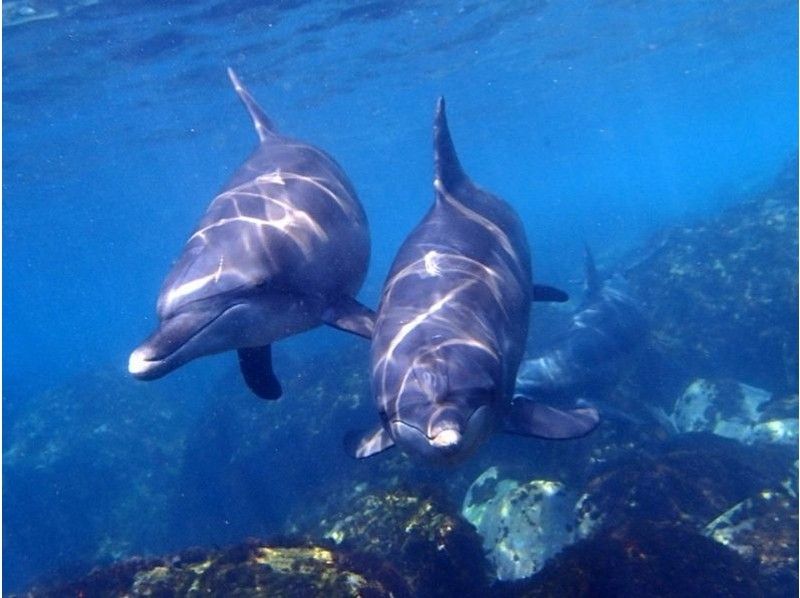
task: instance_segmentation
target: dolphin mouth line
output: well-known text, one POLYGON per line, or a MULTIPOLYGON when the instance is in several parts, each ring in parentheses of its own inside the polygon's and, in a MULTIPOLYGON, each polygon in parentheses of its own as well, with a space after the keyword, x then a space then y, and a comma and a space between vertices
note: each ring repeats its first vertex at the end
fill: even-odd
POLYGON ((168 359, 183 348, 190 342, 232 309, 243 304, 237 303, 228 307, 208 321, 190 336, 179 346, 168 353, 149 359, 143 360, 149 363, 162 362, 168 359))
MULTIPOLYGON (((389 426, 396 425, 401 425, 415 430, 430 441, 436 440, 437 435, 431 436, 429 435, 419 427, 415 425, 397 418, 389 420, 388 421, 389 426)), ((469 425, 475 415, 479 413, 479 409, 475 409, 466 420, 466 424, 464 428, 464 433, 469 427, 469 425)), ((447 429, 438 432, 446 431, 447 429)))
MULTIPOLYGON (((443 430, 441 430, 436 434, 432 436, 428 434, 419 427, 399 419, 395 419, 389 421, 390 426, 394 424, 402 425, 408 428, 414 429, 427 439, 430 441, 434 441, 441 433, 450 430, 454 430, 451 428, 446 428, 443 430)), ((469 422, 469 418, 467 421, 469 422)))
POLYGON ((393 425, 401 425, 415 430, 428 439, 431 440, 435 437, 430 436, 424 431, 419 427, 404 421, 400 419, 394 419, 389 421, 390 428, 393 425))

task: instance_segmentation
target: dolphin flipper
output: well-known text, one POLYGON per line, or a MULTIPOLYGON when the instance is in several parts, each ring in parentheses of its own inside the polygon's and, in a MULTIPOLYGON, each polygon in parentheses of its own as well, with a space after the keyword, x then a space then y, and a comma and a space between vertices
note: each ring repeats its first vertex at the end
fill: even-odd
POLYGON ((260 141, 263 142, 272 136, 277 135, 276 129, 270 120, 247 89, 243 85, 238 77, 232 68, 228 67, 227 72, 236 92, 248 111, 251 117, 260 141))
POLYGON ((241 372, 248 387, 259 397, 268 400, 276 400, 282 396, 282 388, 272 369, 271 344, 262 347, 242 348, 237 350, 241 372))
POLYGON ((535 284, 533 286, 533 301, 540 302, 565 302, 569 300, 569 296, 566 292, 552 286, 535 284))
POLYGON ((366 432, 359 432, 355 431, 347 433, 344 440, 345 449, 348 454, 354 458, 361 459, 377 454, 394 446, 394 441, 390 435, 382 425, 374 429, 366 432))
POLYGON ((511 433, 532 436, 549 439, 564 439, 577 438, 585 435, 592 431, 598 424, 600 420, 597 410, 590 407, 563 411, 528 399, 522 396, 516 396, 511 404, 510 409, 505 421, 505 431, 511 433))
POLYGON ((351 297, 343 296, 337 301, 328 307, 322 314, 321 318, 324 323, 338 329, 371 339, 376 316, 375 312, 360 303, 351 297))

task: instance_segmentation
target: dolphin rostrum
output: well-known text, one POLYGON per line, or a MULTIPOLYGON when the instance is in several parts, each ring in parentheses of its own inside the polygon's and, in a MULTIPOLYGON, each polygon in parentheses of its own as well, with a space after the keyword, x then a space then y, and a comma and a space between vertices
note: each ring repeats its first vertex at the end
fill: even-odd
POLYGON ((566 294, 548 287, 533 287, 529 249, 523 226, 511 207, 501 199, 477 187, 462 170, 447 126, 444 101, 439 99, 434 126, 435 204, 401 246, 383 289, 371 345, 371 383, 381 422, 374 430, 345 439, 349 453, 358 458, 367 457, 397 444, 407 453, 434 462, 453 463, 466 457, 495 429, 547 438, 570 438, 585 435, 598 424, 597 412, 591 408, 564 412, 513 396, 516 375, 527 336, 531 300, 566 300, 566 294))
POLYGON ((621 374, 624 359, 633 353, 646 337, 648 326, 641 308, 624 277, 618 273, 604 280, 598 273, 591 251, 585 247, 585 295, 582 303, 572 317, 571 324, 554 346, 540 356, 523 362, 517 377, 517 388, 530 396, 553 399, 574 399, 581 395, 596 396, 615 383, 621 374))
POLYGON ((277 400, 282 391, 271 365, 271 343, 324 323, 369 338, 375 315, 353 299, 365 277, 371 250, 366 215, 348 178, 330 155, 311 145, 280 134, 230 68, 229 78, 251 117, 261 143, 212 202, 162 286, 157 303, 159 328, 130 355, 129 373, 144 380, 159 378, 196 357, 236 349, 246 383, 260 397, 277 400))

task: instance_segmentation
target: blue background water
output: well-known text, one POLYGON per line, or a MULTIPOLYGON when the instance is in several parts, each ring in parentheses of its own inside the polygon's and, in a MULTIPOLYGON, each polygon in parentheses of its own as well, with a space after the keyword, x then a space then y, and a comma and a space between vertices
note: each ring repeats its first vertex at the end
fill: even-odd
MULTIPOLYGON (((256 136, 224 73, 233 66, 281 130, 325 148, 341 163, 358 190, 371 224, 374 253, 361 299, 373 306, 395 250, 431 202, 431 119, 436 95, 447 96, 451 128, 464 165, 475 180, 512 202, 526 224, 538 279, 570 287, 579 268, 583 241, 589 241, 605 259, 623 253, 648 234, 691 213, 708 213, 770 179, 797 147, 797 6, 789 1, 687 2, 558 2, 515 0, 504 2, 249 2, 233 0, 216 2, 101 2, 92 6, 34 5, 60 13, 53 18, 17 24, 18 3, 4 3, 3 56, 3 403, 7 414, 40 392, 97 368, 125 372, 129 351, 154 328, 154 302, 163 277, 214 193, 255 145, 256 136)), ((202 359, 153 384, 201 392, 231 363, 231 354, 202 359)), ((299 353, 325 356, 359 341, 322 328, 278 345, 276 359, 299 353)))

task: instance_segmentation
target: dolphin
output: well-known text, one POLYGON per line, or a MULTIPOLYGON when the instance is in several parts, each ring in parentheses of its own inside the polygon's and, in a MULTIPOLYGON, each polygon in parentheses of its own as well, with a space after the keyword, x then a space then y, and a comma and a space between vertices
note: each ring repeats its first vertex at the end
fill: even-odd
POLYGON ((604 279, 598 273, 592 253, 587 245, 585 249, 585 290, 583 302, 572 316, 570 326, 552 348, 536 358, 524 361, 517 376, 517 388, 529 395, 542 398, 572 399, 582 394, 597 395, 614 383, 619 377, 622 363, 645 339, 648 328, 645 316, 626 279, 618 273, 604 279))
POLYGON ((354 299, 364 280, 370 255, 370 240, 366 216, 353 187, 341 168, 329 154, 307 143, 280 134, 230 67, 227 72, 234 88, 249 113, 261 143, 212 202, 164 282, 157 301, 158 326, 154 333, 129 355, 129 373, 143 380, 159 378, 197 357, 236 349, 243 377, 253 392, 264 399, 277 399, 283 394, 271 364, 271 343, 325 323, 369 339, 375 314, 354 299))
POLYGON ((530 254, 523 226, 512 208, 499 198, 473 184, 460 165, 447 125, 444 99, 438 100, 434 126, 434 205, 401 246, 383 287, 371 344, 371 390, 379 412, 380 425, 364 433, 347 435, 345 444, 352 457, 365 458, 397 445, 408 454, 428 462, 451 464, 463 460, 496 429, 546 438, 570 438, 585 435, 598 424, 597 412, 592 408, 561 411, 513 396, 516 375, 527 336, 531 300, 567 300, 565 293, 549 287, 533 287, 530 254))

